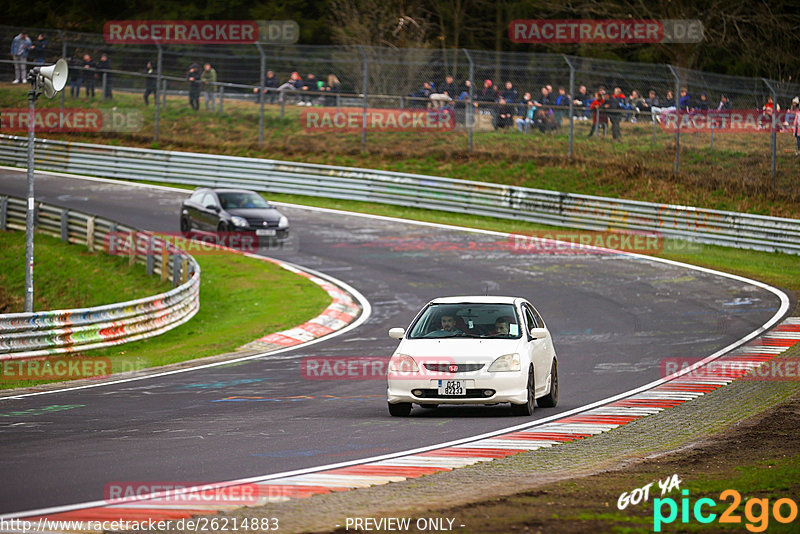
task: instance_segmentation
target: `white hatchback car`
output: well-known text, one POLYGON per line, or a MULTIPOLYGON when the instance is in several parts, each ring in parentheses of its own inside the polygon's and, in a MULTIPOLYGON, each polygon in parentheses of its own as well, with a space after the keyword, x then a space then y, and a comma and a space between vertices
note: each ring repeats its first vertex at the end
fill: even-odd
POLYGON ((393 328, 388 332, 391 338, 402 340, 389 362, 387 391, 389 412, 394 416, 408 416, 414 403, 428 409, 443 404, 488 404, 510 403, 514 415, 532 415, 535 401, 541 407, 555 407, 558 400, 558 376, 557 359, 551 336, 541 317, 532 304, 523 298, 486 296, 465 296, 433 299, 421 310, 408 329, 393 328))

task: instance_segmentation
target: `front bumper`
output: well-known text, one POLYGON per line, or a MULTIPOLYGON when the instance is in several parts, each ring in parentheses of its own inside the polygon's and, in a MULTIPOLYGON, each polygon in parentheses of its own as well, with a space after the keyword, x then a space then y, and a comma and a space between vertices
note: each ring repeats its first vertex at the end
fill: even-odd
POLYGON ((429 404, 451 404, 455 405, 474 404, 491 404, 502 403, 525 404, 528 398, 527 385, 527 374, 523 372, 504 372, 492 373, 484 371, 476 373, 455 374, 446 378, 432 378, 428 377, 393 379, 388 379, 387 396, 389 404, 402 403, 429 404), (465 380, 466 396, 438 396, 439 380, 454 380, 465 380), (487 389, 493 392, 489 397, 484 394, 487 389), (414 390, 419 390, 423 395, 415 395, 414 390))

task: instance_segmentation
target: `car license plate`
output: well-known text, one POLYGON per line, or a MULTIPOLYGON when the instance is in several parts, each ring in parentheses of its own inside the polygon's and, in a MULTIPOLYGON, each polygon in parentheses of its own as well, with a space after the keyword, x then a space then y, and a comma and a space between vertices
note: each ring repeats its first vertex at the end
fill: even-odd
POLYGON ((275 236, 277 232, 273 229, 257 229, 256 231, 256 235, 259 236, 275 236))
POLYGON ((462 396, 466 394, 465 380, 438 380, 438 394, 444 396, 462 396))

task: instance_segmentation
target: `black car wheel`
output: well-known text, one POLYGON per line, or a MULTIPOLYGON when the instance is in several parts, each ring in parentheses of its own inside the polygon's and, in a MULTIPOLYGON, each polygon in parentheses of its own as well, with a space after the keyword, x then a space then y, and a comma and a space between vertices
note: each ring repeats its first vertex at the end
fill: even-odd
POLYGON ((228 227, 225 222, 219 222, 217 229, 218 232, 226 232, 228 229, 228 227))
POLYGON ((410 415, 411 410, 412 406, 411 403, 398 403, 394 404, 390 403, 388 405, 389 411, 392 416, 402 417, 406 417, 410 415))
POLYGON ((520 405, 511 404, 511 410, 513 416, 531 416, 534 412, 534 405, 535 401, 534 394, 534 368, 531 366, 528 373, 527 394, 527 403, 520 405))
POLYGON ((187 217, 185 216, 181 216, 180 221, 180 231, 185 234, 190 232, 191 230, 191 224, 187 217))
POLYGON ((551 370, 550 390, 548 394, 538 400, 538 406, 550 408, 556 406, 558 401, 558 378, 557 363, 554 359, 551 370))

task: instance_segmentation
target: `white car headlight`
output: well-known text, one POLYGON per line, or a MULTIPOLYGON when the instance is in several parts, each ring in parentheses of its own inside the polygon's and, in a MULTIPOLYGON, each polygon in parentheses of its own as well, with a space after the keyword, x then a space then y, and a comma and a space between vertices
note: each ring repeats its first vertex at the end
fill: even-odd
POLYGON ((413 357, 403 354, 396 354, 389 360, 388 371, 389 377, 392 378, 393 376, 406 375, 419 372, 419 368, 413 357))
POLYGON ((489 372, 507 372, 520 371, 521 368, 520 363, 520 358, 519 354, 516 353, 512 354, 507 354, 499 357, 492 363, 488 369, 489 372))
POLYGON ((287 217, 285 216, 281 216, 279 220, 278 227, 282 229, 285 228, 289 227, 289 222, 287 217))
POLYGON ((234 226, 239 227, 244 227, 248 226, 248 222, 243 217, 237 216, 232 216, 231 221, 234 226))

